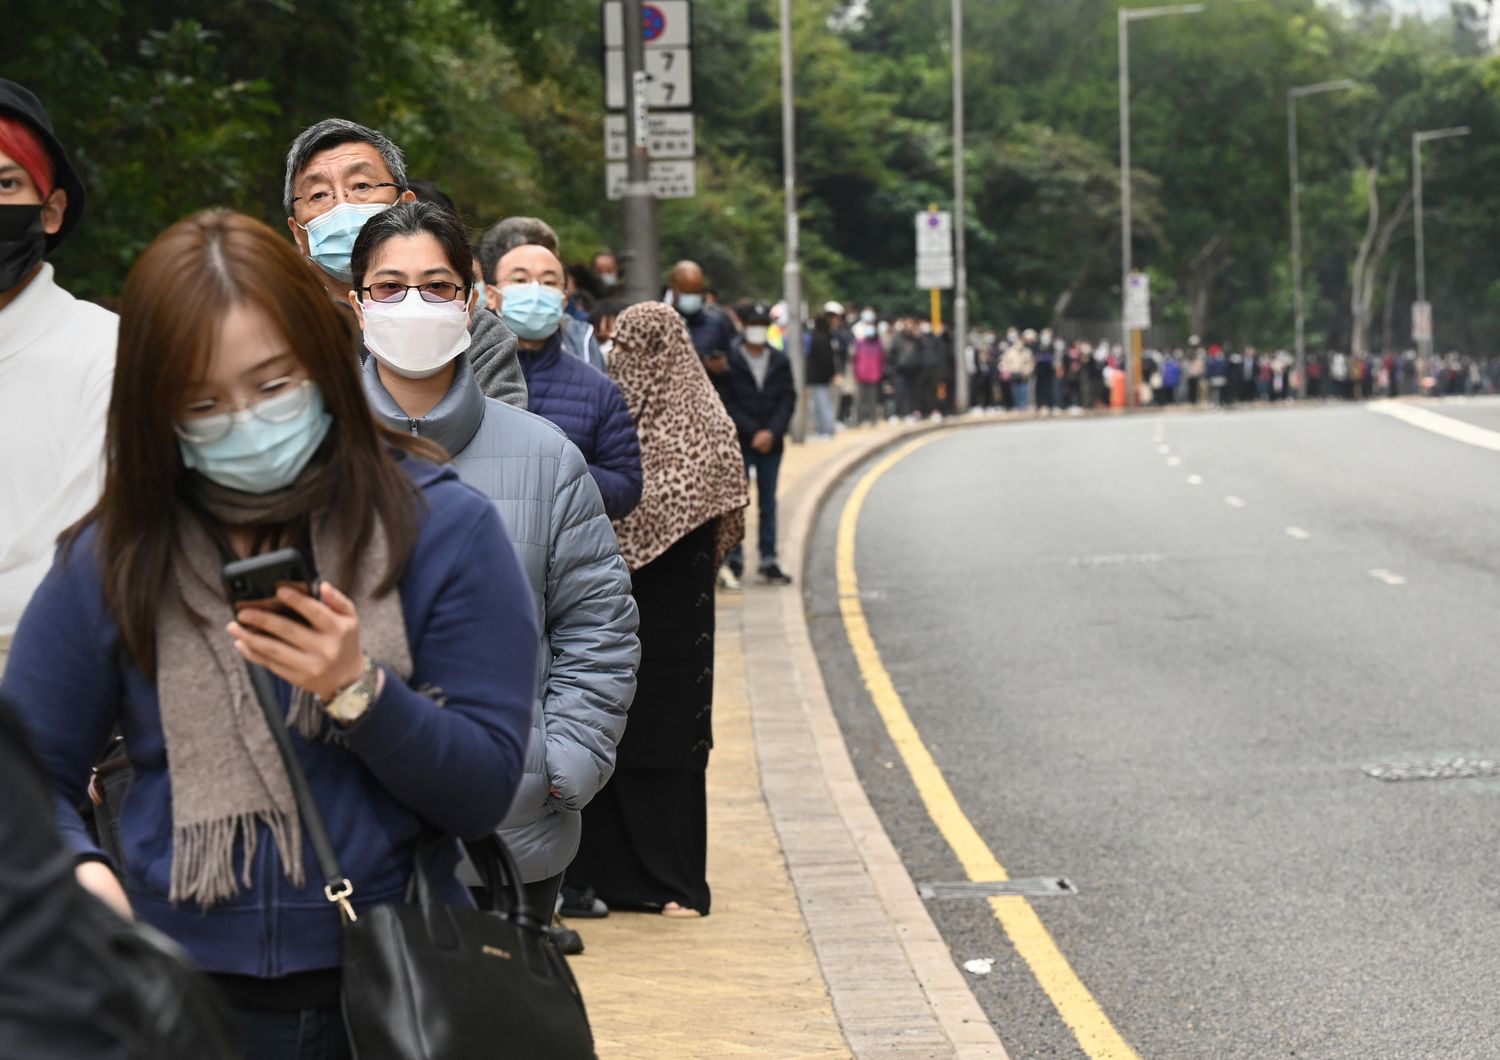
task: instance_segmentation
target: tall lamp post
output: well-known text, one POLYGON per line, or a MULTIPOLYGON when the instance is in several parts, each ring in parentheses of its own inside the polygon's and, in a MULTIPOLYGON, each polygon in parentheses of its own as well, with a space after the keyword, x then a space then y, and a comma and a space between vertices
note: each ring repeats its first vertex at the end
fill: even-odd
MULTIPOLYGON (((1424 307, 1428 306, 1426 290, 1422 159, 1421 146, 1426 142, 1469 135, 1470 129, 1467 125, 1436 130, 1414 132, 1412 138, 1413 177, 1414 185, 1414 216, 1416 287, 1417 302, 1424 307)), ((1428 326, 1424 338, 1418 339, 1419 352, 1423 361, 1432 356, 1433 338, 1429 308, 1428 326)), ((1417 391, 1420 395, 1421 363, 1418 367, 1417 391)))
POLYGON ((955 373, 955 412, 967 411, 969 403, 969 379, 966 363, 966 347, 969 324, 966 261, 966 221, 964 100, 963 13, 963 0, 952 0, 954 184, 955 283, 953 353, 955 373))
POLYGON ((1121 8, 1117 11, 1118 25, 1120 138, 1120 165, 1122 244, 1121 290, 1123 346, 1127 359, 1127 406, 1137 405, 1140 369, 1139 331, 1130 327, 1125 308, 1133 269, 1132 248, 1132 200, 1130 170, 1130 109, 1128 32, 1131 23, 1164 16, 1199 14, 1206 9, 1202 2, 1178 5, 1147 8, 1121 8))
POLYGON ((1307 396, 1304 309, 1302 282, 1302 257, 1300 211, 1299 157, 1296 112, 1296 102, 1303 97, 1353 88, 1357 82, 1349 79, 1337 80, 1293 87, 1287 93, 1290 204, 1291 216, 1291 255, 1294 304, 1294 334, 1296 370, 1298 378, 1298 398, 1305 400, 1307 396))
POLYGON ((791 426, 791 436, 796 443, 804 442, 807 433, 809 404, 805 384, 805 358, 802 346, 800 247, 799 219, 797 210, 795 96, 793 60, 793 32, 791 0, 780 0, 781 91, 782 99, 785 235, 784 295, 785 314, 782 324, 782 344, 791 365, 796 393, 796 407, 791 426))

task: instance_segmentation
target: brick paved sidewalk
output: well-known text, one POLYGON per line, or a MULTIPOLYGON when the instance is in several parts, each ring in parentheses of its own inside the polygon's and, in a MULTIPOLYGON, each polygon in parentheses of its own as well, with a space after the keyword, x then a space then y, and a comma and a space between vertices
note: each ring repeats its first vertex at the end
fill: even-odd
MULTIPOLYGON (((713 914, 702 921, 680 921, 647 914, 615 913, 603 920, 572 921, 584 937, 587 953, 571 961, 585 994, 601 1060, 760 1056, 781 1058, 992 1056, 1005 1056, 966 988, 959 979, 886 840, 883 865, 863 866, 869 850, 854 851, 844 829, 829 829, 827 805, 802 820, 783 793, 773 824, 758 762, 756 736, 767 720, 752 717, 744 647, 750 641, 763 667, 793 674, 814 664, 806 647, 768 642, 766 616, 772 609, 800 612, 801 586, 775 588, 756 583, 754 557, 748 555, 744 593, 719 593, 716 647, 715 744, 708 773, 709 878, 714 894, 713 914), (818 906, 831 866, 807 866, 823 849, 807 847, 815 836, 827 836, 837 859, 862 876, 851 897, 860 907, 859 940, 818 906), (777 830, 792 842, 804 887, 815 887, 799 898, 777 830), (925 955, 911 942, 914 920, 926 920, 925 955), (861 952, 879 952, 881 959, 865 978, 861 952), (787 660, 765 658, 783 650, 787 660)), ((833 470, 908 432, 910 427, 882 426, 843 432, 834 439, 789 447, 781 470, 780 495, 796 498, 788 514, 804 513, 833 470)), ((829 779, 815 758, 809 760, 808 801, 832 802, 829 791, 849 792, 853 774, 829 779)), ((800 574, 802 542, 783 520, 782 565, 800 574)), ((856 828, 880 830, 866 801, 856 828)), ((842 755, 842 745, 825 724, 819 741, 826 759, 830 739, 842 755)), ((746 541, 753 543, 756 513, 752 504, 746 541)))

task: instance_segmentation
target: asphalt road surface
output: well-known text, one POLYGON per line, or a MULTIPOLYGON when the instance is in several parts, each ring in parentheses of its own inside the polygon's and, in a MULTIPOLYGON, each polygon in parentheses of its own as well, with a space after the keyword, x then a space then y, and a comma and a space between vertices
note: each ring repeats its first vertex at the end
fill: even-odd
MULTIPOLYGON (((863 604, 886 669, 960 805, 1012 877, 1066 876, 1078 894, 1032 901, 1060 949, 1118 1030, 1142 1057, 1500 1058, 1500 778, 1380 781, 1365 769, 1463 757, 1500 762, 1495 653, 1500 613, 1500 456, 1354 406, 998 424, 953 431, 898 463, 873 486, 859 521, 856 560, 863 604)), ((864 689, 839 617, 833 563, 837 522, 857 473, 823 510, 805 585, 814 641, 856 768, 915 881, 962 881, 964 872, 929 818, 864 689)), ((966 975, 1014 1058, 1084 1055, 981 899, 927 902, 956 960, 995 958, 991 975, 966 975)), ((1428 406, 1432 411, 1500 431, 1500 403, 1481 400, 1428 406)))

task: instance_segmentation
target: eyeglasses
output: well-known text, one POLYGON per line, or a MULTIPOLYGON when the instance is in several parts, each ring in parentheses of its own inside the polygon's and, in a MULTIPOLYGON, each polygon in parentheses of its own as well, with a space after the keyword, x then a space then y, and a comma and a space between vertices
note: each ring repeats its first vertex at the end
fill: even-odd
POLYGON ((377 201, 383 201, 381 189, 392 188, 397 189, 397 198, 406 190, 402 185, 392 182, 376 182, 358 181, 347 187, 342 188, 336 193, 332 188, 320 187, 305 194, 292 198, 292 203, 304 202, 306 210, 312 214, 320 214, 329 210, 340 200, 357 204, 365 204, 377 201))
POLYGON ((358 289, 366 294, 375 302, 390 303, 404 300, 408 291, 417 290, 424 301, 435 303, 451 301, 469 290, 468 285, 461 285, 446 281, 435 281, 417 285, 407 285, 389 281, 383 281, 358 289))
POLYGON ((296 418, 308 404, 312 380, 289 375, 267 381, 257 388, 257 396, 249 401, 231 404, 215 399, 196 403, 187 409, 183 418, 174 425, 175 432, 185 441, 203 444, 218 441, 227 436, 235 422, 242 422, 248 416, 270 424, 284 423, 296 418))

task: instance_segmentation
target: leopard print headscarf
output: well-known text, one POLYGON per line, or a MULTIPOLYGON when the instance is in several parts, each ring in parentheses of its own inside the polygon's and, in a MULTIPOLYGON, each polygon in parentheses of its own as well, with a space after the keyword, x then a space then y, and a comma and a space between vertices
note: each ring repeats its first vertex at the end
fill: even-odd
POLYGON ((691 343, 685 323, 674 307, 650 302, 632 305, 619 315, 608 370, 622 392, 635 421, 640 444, 644 482, 640 504, 615 525, 622 553, 631 570, 638 570, 666 551, 672 544, 711 519, 719 517, 716 563, 722 563, 729 550, 744 537, 744 510, 749 502, 747 476, 736 430, 691 343))

